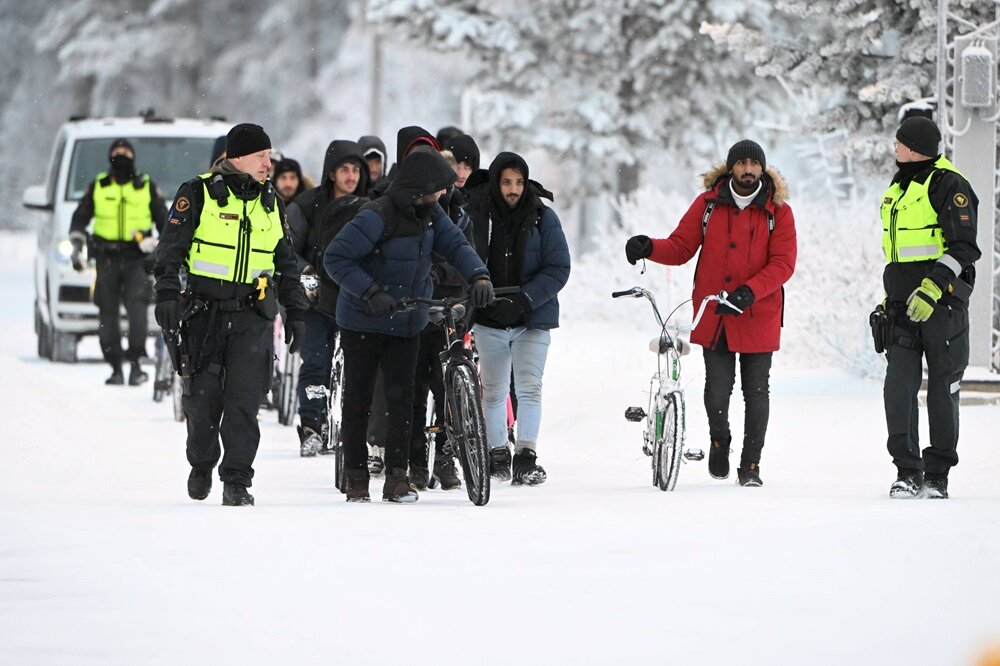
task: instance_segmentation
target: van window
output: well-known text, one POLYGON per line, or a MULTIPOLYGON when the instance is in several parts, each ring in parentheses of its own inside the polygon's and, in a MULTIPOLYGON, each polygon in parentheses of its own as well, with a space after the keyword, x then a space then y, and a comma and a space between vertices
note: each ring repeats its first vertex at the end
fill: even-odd
MULTIPOLYGON (((136 152, 136 170, 149 175, 168 200, 172 199, 181 184, 209 170, 214 138, 166 137, 127 137, 136 152)), ((102 138, 98 139, 81 139, 74 144, 72 160, 67 181, 66 201, 78 201, 98 174, 109 169, 108 151, 114 139, 102 138)))
POLYGON ((55 203, 57 183, 62 164, 62 161, 66 143, 66 138, 65 134, 60 134, 55 150, 54 150, 49 170, 48 181, 46 185, 46 196, 47 200, 50 204, 55 203))

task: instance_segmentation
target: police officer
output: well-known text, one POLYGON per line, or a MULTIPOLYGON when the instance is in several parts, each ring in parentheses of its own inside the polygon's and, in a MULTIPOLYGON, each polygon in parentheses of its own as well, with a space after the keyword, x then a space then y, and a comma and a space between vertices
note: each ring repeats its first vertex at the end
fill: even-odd
POLYGON ((120 310, 123 299, 128 319, 129 350, 126 356, 131 364, 129 384, 135 387, 148 379, 138 363, 145 354, 145 340, 148 331, 147 314, 147 277, 144 258, 157 246, 152 231, 154 225, 158 232, 162 229, 166 215, 166 208, 161 195, 149 175, 135 172, 135 153, 132 145, 123 137, 112 142, 109 152, 110 170, 97 175, 85 193, 73 215, 70 228, 70 239, 73 246, 71 261, 75 270, 84 271, 83 249, 87 243, 87 229, 93 219, 93 228, 90 244, 96 259, 96 280, 93 297, 99 310, 99 340, 104 358, 112 366, 112 374, 105 383, 111 385, 123 385, 120 310))
POLYGON ((260 125, 238 124, 227 134, 227 157, 215 170, 184 183, 178 191, 158 249, 156 265, 156 320, 166 332, 181 332, 181 364, 186 376, 182 403, 188 426, 187 457, 192 468, 187 485, 190 498, 204 500, 211 490, 213 469, 220 458, 220 439, 224 451, 218 473, 224 484, 222 504, 232 506, 253 505, 255 499, 247 490, 254 476, 253 464, 260 437, 256 414, 271 384, 273 355, 273 320, 277 310, 276 296, 286 310, 285 333, 292 352, 296 351, 304 335, 304 313, 308 306, 299 284, 299 275, 285 220, 284 205, 267 178, 271 141, 260 125), (187 272, 187 286, 182 294, 180 276, 182 266, 187 272))
POLYGON ((898 170, 882 200, 881 213, 883 231, 882 244, 887 263, 882 277, 887 298, 885 308, 892 327, 887 353, 888 363, 884 386, 884 401, 888 431, 888 450, 899 473, 889 492, 892 498, 947 498, 948 471, 958 462, 957 445, 959 426, 959 386, 969 358, 968 303, 974 281, 974 263, 982 255, 976 241, 978 200, 966 178, 939 151, 940 131, 926 116, 905 118, 897 131, 895 151, 898 170), (927 401, 930 443, 921 456, 918 437, 918 393, 922 376, 922 356, 927 360, 927 401))

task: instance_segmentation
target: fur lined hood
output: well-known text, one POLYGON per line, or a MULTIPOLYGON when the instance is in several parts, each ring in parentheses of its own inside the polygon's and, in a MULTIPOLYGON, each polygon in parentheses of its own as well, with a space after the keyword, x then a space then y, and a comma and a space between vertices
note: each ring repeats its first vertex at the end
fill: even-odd
MULTIPOLYGON (((786 183, 780 173, 772 167, 767 166, 764 179, 770 190, 770 197, 776 207, 780 207, 788 201, 788 191, 786 183)), ((723 162, 718 164, 702 175, 705 190, 713 190, 717 188, 720 182, 729 175, 727 165, 723 162)))

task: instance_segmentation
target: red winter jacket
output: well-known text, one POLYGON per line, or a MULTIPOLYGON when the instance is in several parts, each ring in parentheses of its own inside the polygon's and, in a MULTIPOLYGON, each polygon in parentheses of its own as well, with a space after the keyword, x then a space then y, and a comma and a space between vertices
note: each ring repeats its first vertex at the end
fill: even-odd
POLYGON ((745 284, 755 295, 755 303, 740 316, 717 316, 714 304, 709 304, 701 321, 691 336, 691 342, 713 349, 724 329, 729 350, 741 353, 773 352, 779 349, 784 305, 783 285, 793 274, 796 257, 796 235, 792 210, 786 203, 787 191, 780 174, 771 168, 767 169, 760 195, 742 212, 733 201, 725 164, 704 175, 706 191, 696 199, 668 239, 654 239, 650 261, 668 265, 685 265, 702 247, 694 277, 693 304, 695 312, 705 296, 724 290, 730 292, 745 284), (715 201, 715 206, 703 235, 702 219, 708 203, 715 201), (774 214, 774 228, 769 234, 766 210, 774 214))

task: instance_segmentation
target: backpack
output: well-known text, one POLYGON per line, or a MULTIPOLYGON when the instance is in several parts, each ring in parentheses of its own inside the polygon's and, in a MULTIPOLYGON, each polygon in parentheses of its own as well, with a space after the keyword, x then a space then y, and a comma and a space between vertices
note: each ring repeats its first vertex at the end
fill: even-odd
MULTIPOLYGON (((702 229, 703 237, 704 239, 709 219, 715 207, 716 203, 715 201, 709 201, 706 206, 705 210, 702 217, 702 229)), ((770 210, 764 209, 768 220, 768 231, 769 235, 773 231, 775 223, 775 219, 773 214, 770 210)))

